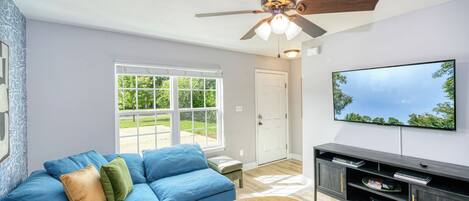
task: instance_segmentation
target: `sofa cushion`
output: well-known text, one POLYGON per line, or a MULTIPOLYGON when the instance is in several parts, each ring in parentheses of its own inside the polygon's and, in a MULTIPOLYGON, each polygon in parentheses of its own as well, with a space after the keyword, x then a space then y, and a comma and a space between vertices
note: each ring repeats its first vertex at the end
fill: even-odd
POLYGON ((162 201, 192 201, 201 199, 205 198, 221 193, 232 190, 234 190, 234 184, 230 180, 209 168, 203 169, 194 171, 187 173, 160 179, 151 183, 150 182, 150 186, 156 194, 158 198, 162 201))
POLYGON ((31 176, 26 179, 26 181, 21 184, 15 189, 6 196, 3 201, 32 201, 30 200, 39 201, 68 201, 67 197, 65 193, 61 182, 51 176, 45 171, 41 169, 41 171, 32 172, 31 176))
POLYGON ((78 170, 74 172, 66 174, 63 174, 60 178, 64 187, 65 192, 67 196, 70 201, 107 201, 100 181, 100 175, 94 166, 90 165, 85 168, 78 170))
POLYGON ((144 165, 142 157, 138 154, 109 154, 111 155, 106 155, 104 156, 109 162, 119 156, 123 158, 128 166, 133 183, 134 184, 146 183, 145 173, 144 169, 144 165))
POLYGON ((128 168, 124 159, 120 157, 118 157, 107 164, 102 166, 100 170, 101 179, 101 183, 105 193, 107 201, 123 201, 128 195, 132 190, 133 185, 131 177, 128 168))
POLYGON ((86 167, 89 165, 93 165, 99 170, 101 166, 109 162, 100 154, 93 150, 64 158, 56 160, 47 161, 44 163, 44 167, 50 175, 57 179, 59 179, 61 175, 73 172, 86 167))
POLYGON ((159 201, 159 200, 152 190, 148 184, 144 183, 140 184, 135 184, 132 191, 127 197, 125 200, 126 201, 159 201))
POLYGON ((236 191, 234 188, 233 190, 227 191, 208 197, 198 200, 199 201, 231 201, 236 200, 236 191))
POLYGON ((144 151, 143 155, 145 170, 148 182, 152 182, 161 178, 172 176, 192 171, 197 170, 208 168, 208 165, 204 154, 199 145, 193 145, 184 144, 171 147, 148 151, 144 151))

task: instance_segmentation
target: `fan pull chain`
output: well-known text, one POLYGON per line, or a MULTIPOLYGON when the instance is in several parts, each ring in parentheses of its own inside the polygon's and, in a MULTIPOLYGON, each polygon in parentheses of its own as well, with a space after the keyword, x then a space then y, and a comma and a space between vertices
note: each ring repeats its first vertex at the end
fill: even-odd
POLYGON ((278 53, 277 58, 281 58, 280 51, 280 39, 279 38, 277 39, 278 43, 278 53))

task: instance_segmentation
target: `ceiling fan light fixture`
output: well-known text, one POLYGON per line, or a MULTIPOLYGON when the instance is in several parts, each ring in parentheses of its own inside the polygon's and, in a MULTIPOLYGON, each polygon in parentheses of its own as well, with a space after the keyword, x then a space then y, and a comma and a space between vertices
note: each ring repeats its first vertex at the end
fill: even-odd
POLYGON ((272 30, 275 34, 284 34, 285 32, 288 28, 290 22, 288 18, 288 17, 283 14, 276 14, 273 18, 270 23, 272 30))
POLYGON ((297 36, 302 32, 302 28, 297 25, 296 23, 292 22, 290 22, 288 27, 286 31, 285 32, 285 33, 287 40, 291 40, 295 38, 297 36))
POLYGON ((299 55, 300 51, 301 50, 295 49, 288 49, 290 50, 285 50, 284 53, 288 58, 295 58, 299 55))
POLYGON ((272 31, 272 29, 270 25, 266 22, 265 22, 259 26, 259 27, 255 29, 255 33, 262 39, 267 41, 268 40, 270 35, 272 31))

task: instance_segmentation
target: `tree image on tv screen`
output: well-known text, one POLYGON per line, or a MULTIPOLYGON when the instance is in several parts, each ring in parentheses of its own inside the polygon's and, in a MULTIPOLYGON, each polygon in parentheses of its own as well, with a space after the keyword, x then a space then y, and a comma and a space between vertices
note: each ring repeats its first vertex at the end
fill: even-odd
MULTIPOLYGON (((441 83, 442 94, 438 102, 425 111, 413 112, 396 116, 389 116, 376 114, 376 111, 367 111, 361 107, 357 106, 353 107, 354 101, 363 100, 363 97, 355 97, 347 91, 348 78, 346 73, 333 73, 333 94, 335 115, 336 119, 356 122, 380 124, 385 125, 401 125, 423 127, 433 128, 454 129, 455 127, 455 105, 455 94, 454 61, 448 61, 446 62, 441 62, 436 71, 432 71, 432 74, 426 78, 421 79, 439 79, 442 81, 434 83, 441 83), (374 113, 376 115, 369 115, 374 113)), ((402 100, 403 105, 408 100, 402 100)), ((367 85, 374 84, 370 81, 367 85)), ((393 82, 398 82, 398 80, 393 80, 393 82)), ((397 113, 393 111, 387 113, 397 113)), ((377 94, 368 95, 369 97, 377 94)), ((379 105, 377 107, 380 111, 379 105)), ((348 91, 351 91, 349 87, 348 91)))
POLYGON ((410 119, 408 121, 409 125, 415 126, 430 127, 445 128, 450 129, 454 129, 455 125, 455 113, 454 115, 455 107, 454 105, 455 101, 455 91, 454 62, 445 62, 438 71, 433 74, 433 78, 439 78, 444 76, 448 76, 448 77, 443 86, 442 86, 447 98, 451 100, 446 102, 438 103, 433 110, 437 115, 429 113, 419 114, 413 114, 409 115, 410 119))

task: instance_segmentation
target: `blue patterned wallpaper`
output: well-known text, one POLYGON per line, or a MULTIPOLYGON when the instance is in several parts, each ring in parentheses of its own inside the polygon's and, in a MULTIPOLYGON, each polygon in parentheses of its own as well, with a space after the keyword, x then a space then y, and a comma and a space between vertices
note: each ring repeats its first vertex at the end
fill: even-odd
POLYGON ((10 49, 10 84, 9 82, 10 93, 9 97, 10 101, 10 156, 0 163, 0 200, 7 193, 17 186, 27 175, 27 154, 26 105, 26 20, 14 3, 14 0, 0 0, 0 40, 9 45, 10 49))

